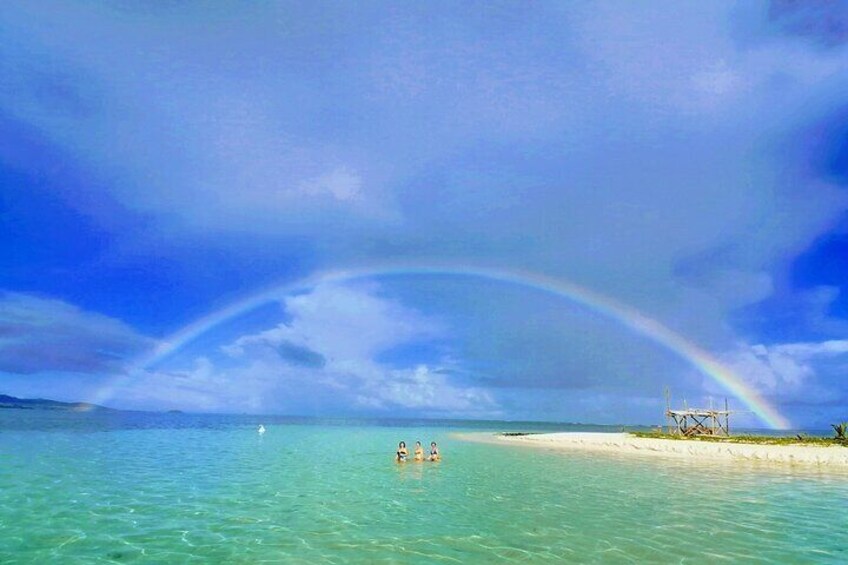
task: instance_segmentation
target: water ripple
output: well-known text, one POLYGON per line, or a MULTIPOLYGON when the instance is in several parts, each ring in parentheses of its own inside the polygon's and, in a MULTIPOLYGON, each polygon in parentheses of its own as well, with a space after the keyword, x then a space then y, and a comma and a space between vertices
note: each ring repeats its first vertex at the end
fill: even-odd
POLYGON ((266 423, 267 433, 260 439, 250 425, 226 425, 206 420, 203 426, 134 426, 89 433, 5 430, 0 436, 0 563, 86 562, 103 563, 225 562, 230 563, 381 563, 414 562, 458 563, 567 562, 594 563, 809 562, 848 562, 848 479, 793 471, 765 471, 757 466, 719 465, 706 469, 692 462, 555 453, 452 441, 449 428, 320 426, 266 423), (446 458, 442 463, 396 465, 390 459, 397 440, 439 440, 446 458))

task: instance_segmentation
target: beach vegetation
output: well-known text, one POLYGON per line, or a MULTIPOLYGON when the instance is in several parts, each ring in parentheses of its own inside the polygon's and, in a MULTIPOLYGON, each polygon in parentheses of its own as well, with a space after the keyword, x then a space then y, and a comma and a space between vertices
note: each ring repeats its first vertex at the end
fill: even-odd
POLYGON ((836 435, 834 439, 837 441, 844 442, 848 441, 848 422, 844 422, 837 424, 832 424, 836 435))
POLYGON ((688 437, 680 435, 654 431, 632 431, 628 433, 636 437, 685 441, 701 441, 725 443, 766 445, 788 445, 843 446, 848 447, 848 442, 831 437, 802 435, 798 434, 791 436, 743 434, 730 436, 711 436, 705 435, 688 437))

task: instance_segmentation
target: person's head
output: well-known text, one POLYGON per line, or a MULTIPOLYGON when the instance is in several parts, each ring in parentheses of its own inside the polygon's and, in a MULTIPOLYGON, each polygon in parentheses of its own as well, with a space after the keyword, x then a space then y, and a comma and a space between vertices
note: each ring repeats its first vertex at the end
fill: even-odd
POLYGON ((416 441, 416 447, 421 447, 421 443, 420 441, 416 441))
POLYGON ((437 446, 436 442, 432 441, 430 445, 431 447, 432 448, 438 447, 437 446))
POLYGON ((399 442, 399 448, 406 448, 406 445, 404 441, 400 441, 402 442, 399 442))

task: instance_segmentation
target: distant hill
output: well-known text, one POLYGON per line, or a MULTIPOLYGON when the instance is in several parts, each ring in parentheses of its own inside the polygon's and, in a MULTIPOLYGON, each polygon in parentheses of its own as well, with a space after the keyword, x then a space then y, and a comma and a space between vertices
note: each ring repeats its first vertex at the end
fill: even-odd
POLYGON ((22 399, 11 396, 0 394, 0 409, 6 408, 17 409, 32 409, 49 410, 72 411, 111 410, 112 409, 94 404, 81 402, 71 403, 45 399, 22 399))

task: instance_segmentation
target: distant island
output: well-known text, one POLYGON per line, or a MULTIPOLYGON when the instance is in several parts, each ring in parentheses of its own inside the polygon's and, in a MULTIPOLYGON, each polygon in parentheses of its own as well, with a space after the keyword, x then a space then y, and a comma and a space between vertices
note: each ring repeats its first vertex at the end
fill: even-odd
POLYGON ((11 396, 0 394, 0 409, 28 409, 43 410, 76 411, 113 410, 109 408, 94 404, 82 402, 77 402, 71 403, 45 399, 22 399, 11 396))

